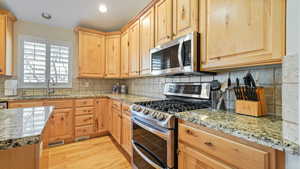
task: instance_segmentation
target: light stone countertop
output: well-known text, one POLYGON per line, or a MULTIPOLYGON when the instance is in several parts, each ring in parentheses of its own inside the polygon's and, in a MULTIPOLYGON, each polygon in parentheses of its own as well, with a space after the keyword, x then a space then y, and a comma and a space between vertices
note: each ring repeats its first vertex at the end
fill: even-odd
MULTIPOLYGON (((277 118, 273 116, 269 116, 257 118, 238 114, 234 113, 220 112, 213 112, 207 109, 203 109, 199 110, 196 110, 185 112, 176 113, 177 118, 186 121, 219 131, 252 142, 276 149, 282 151, 294 154, 299 154, 299 145, 284 139, 283 134, 283 123, 282 119, 277 118)), ((140 102, 158 100, 162 100, 162 99, 146 97, 142 96, 131 95, 113 94, 72 94, 70 95, 46 96, 38 96, 16 97, 8 97, 0 98, 0 101, 24 100, 43 99, 63 99, 72 98, 76 99, 83 98, 99 98, 106 97, 124 102, 128 104, 132 104, 136 102, 140 102)), ((2 136, 0 131, 0 141, 2 136)))
POLYGON ((288 140, 284 139, 283 132, 283 123, 282 119, 274 116, 270 116, 260 117, 259 118, 242 115, 234 113, 222 112, 214 112, 208 109, 203 109, 199 110, 192 110, 192 111, 176 113, 177 118, 189 122, 225 133, 245 140, 286 152, 293 154, 299 154, 299 145, 288 140))
POLYGON ((50 106, 45 107, 22 108, 14 109, 1 109, 0 112, 0 150, 10 149, 11 148, 20 147, 25 145, 38 144, 41 140, 41 136, 50 116, 51 116, 54 107, 50 106))

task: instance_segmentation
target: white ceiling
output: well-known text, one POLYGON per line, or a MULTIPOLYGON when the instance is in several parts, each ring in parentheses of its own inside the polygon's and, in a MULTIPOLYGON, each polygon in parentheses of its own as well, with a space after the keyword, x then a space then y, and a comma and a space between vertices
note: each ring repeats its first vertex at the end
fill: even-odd
POLYGON ((101 30, 106 31, 114 31, 119 29, 129 21, 133 17, 147 5, 151 0, 0 0, 0 7, 5 8, 11 11, 21 20, 47 24, 54 26, 64 27, 69 29, 73 28, 78 25, 101 30), (103 14, 98 11, 98 7, 100 3, 106 4, 108 8, 108 13, 103 14), (41 12, 46 12, 52 15, 52 20, 46 20, 41 17, 41 12))

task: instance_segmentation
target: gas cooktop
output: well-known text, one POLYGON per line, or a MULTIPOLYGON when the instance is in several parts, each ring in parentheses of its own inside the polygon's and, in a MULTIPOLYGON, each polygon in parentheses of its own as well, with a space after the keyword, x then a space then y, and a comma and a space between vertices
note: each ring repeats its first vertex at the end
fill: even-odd
POLYGON ((202 109, 209 108, 211 105, 210 101, 204 100, 200 102, 195 102, 197 103, 183 101, 173 100, 161 100, 157 101, 141 102, 139 102, 134 104, 138 105, 155 110, 172 114, 177 112, 181 112, 199 109, 202 109))

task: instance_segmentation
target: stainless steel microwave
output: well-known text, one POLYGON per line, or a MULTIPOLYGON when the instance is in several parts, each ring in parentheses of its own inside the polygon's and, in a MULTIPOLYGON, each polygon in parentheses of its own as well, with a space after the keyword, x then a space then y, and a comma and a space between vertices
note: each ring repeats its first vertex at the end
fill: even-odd
POLYGON ((196 32, 193 32, 181 37, 180 37, 165 44, 157 46, 157 47, 150 50, 151 75, 171 75, 186 74, 209 73, 207 72, 200 72, 200 34, 196 32))

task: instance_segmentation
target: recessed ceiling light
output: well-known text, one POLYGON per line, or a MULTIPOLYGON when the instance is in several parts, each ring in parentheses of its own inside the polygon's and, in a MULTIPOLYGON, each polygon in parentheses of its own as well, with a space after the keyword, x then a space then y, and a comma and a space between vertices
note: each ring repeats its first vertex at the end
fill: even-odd
POLYGON ((102 13, 106 13, 107 11, 107 6, 103 4, 100 4, 99 7, 99 11, 102 13))
POLYGON ((45 19, 50 20, 52 18, 51 14, 44 12, 40 15, 45 19))

